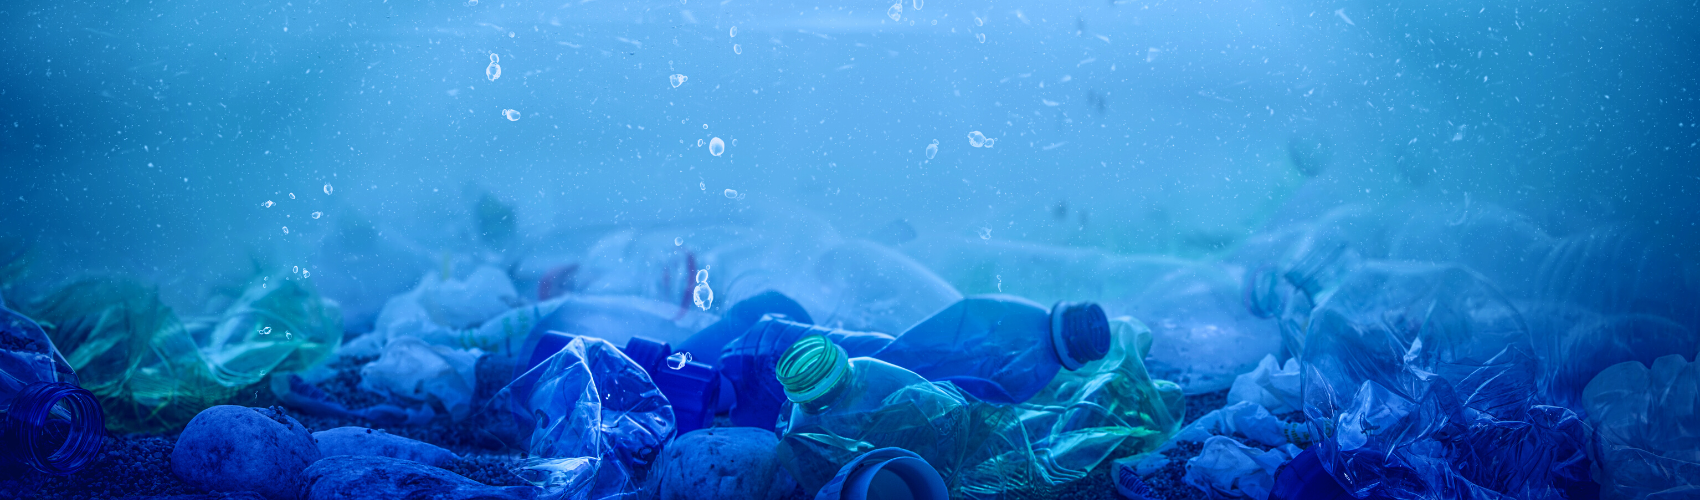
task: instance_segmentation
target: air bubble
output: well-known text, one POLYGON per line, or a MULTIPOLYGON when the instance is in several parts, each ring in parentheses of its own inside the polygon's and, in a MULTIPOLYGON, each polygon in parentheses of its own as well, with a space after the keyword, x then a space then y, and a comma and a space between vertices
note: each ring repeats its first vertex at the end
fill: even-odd
POLYGON ((316 220, 321 218, 323 214, 318 211, 316 211, 311 213, 311 217, 316 220))
POLYGON ((720 138, 714 137, 709 142, 708 148, 711 155, 716 156, 720 156, 724 152, 726 145, 720 138))
POLYGON ((912 5, 915 10, 921 10, 925 4, 924 0, 913 0, 912 5))
POLYGON ((328 195, 332 194, 333 190, 333 189, 332 185, 327 183, 323 187, 323 192, 328 195))
POLYGON ((695 278, 697 283, 693 291, 693 302, 696 306, 705 311, 712 307, 713 297, 713 292, 708 283, 709 268, 705 266, 705 268, 697 271, 695 278))
POLYGON ((306 270, 302 270, 302 278, 306 278, 310 277, 310 271, 306 270))
POLYGON ((985 43, 986 39, 986 37, 984 33, 978 33, 975 35, 978 42, 979 43, 985 43))
POLYGON ((731 189, 725 189, 723 193, 724 196, 729 199, 736 199, 739 195, 738 191, 731 189))
POLYGON ((466 5, 470 7, 474 7, 478 5, 479 1, 480 0, 467 0, 466 5))
POLYGON ((704 123, 702 126, 703 129, 706 130, 709 128, 708 124, 704 123))
POLYGON ((741 55, 741 46, 738 44, 734 44, 733 47, 733 52, 737 55, 741 55))
POLYGON ((706 186, 704 182, 699 182, 699 189, 703 191, 706 191, 706 186))
POLYGON ((935 139, 926 147, 925 152, 926 158, 929 160, 933 159, 936 155, 938 151, 939 141, 935 139))
POLYGON ((696 145, 697 147, 701 147, 705 144, 704 143, 703 139, 698 138, 700 139, 697 139, 696 145))
POLYGON ((691 353, 684 351, 679 351, 667 357, 666 360, 668 368, 675 370, 679 370, 685 367, 693 359, 691 353))
POLYGON ((995 138, 986 138, 985 143, 985 148, 993 148, 996 140, 995 138))
POLYGON ((299 266, 293 266, 292 268, 292 272, 299 275, 300 271, 299 266))
POLYGON ((288 193, 289 198, 292 200, 296 199, 296 196, 292 193, 288 193))
POLYGON ((982 26, 985 24, 984 23, 983 19, 979 17, 975 17, 974 21, 976 26, 982 26))
POLYGON ((684 241, 682 237, 675 237, 673 241, 674 245, 677 246, 682 246, 683 241, 684 241))
POLYGON ((729 37, 736 37, 738 33, 738 29, 736 26, 732 26, 729 31, 729 37))
POLYGON ((985 145, 986 137, 979 131, 973 131, 968 134, 968 138, 972 147, 979 148, 983 147, 985 145))
POLYGON ((506 109, 501 113, 510 121, 517 121, 521 118, 521 113, 516 110, 512 109, 506 109))
POLYGON ((681 74, 674 74, 669 76, 669 80, 673 88, 676 88, 680 86, 688 80, 688 76, 681 74))
POLYGON ((494 53, 490 53, 490 62, 486 69, 486 76, 489 81, 493 82, 500 78, 502 71, 502 67, 498 64, 499 56, 494 53))
POLYGON ((987 227, 982 227, 978 229, 978 233, 979 237, 983 240, 989 240, 991 236, 991 228, 987 227))
POLYGON ((270 208, 276 205, 272 200, 268 200, 261 204, 263 208, 270 208))
POLYGON ((284 226, 283 228, 282 226, 282 232, 285 234, 289 234, 289 228, 286 227, 288 226, 284 226))
POLYGON ((269 335, 272 331, 271 327, 268 326, 264 327, 257 328, 257 332, 263 335, 269 335))
POLYGON ((894 21, 900 21, 901 15, 903 9, 901 0, 900 0, 888 8, 887 15, 889 17, 894 21))

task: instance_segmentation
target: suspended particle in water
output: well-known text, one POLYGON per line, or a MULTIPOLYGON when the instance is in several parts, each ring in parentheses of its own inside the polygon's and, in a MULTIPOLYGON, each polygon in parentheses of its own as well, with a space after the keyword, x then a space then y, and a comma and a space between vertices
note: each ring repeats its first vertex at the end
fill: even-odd
POLYGON ((688 80, 688 76, 681 74, 674 74, 669 76, 669 80, 673 88, 676 88, 680 86, 688 80))
POLYGON ((991 236, 991 228, 987 227, 982 227, 977 230, 979 237, 983 240, 989 240, 991 236))
POLYGON ((311 213, 311 217, 316 220, 322 217, 322 212, 316 211, 311 213))
POLYGON ((502 69, 499 64, 499 56, 494 53, 490 53, 490 62, 486 69, 486 76, 488 80, 492 82, 501 77, 502 69))
POLYGON ((692 356, 689 352, 681 351, 671 355, 666 358, 666 362, 668 367, 673 370, 679 370, 685 367, 687 363, 692 361, 692 356))
POLYGON ((332 185, 327 183, 328 184, 325 184, 323 188, 323 192, 328 195, 332 194, 333 190, 333 189, 332 185))
POLYGON ((738 33, 738 29, 736 26, 732 26, 729 31, 729 37, 736 37, 738 33))
POLYGON ((701 147, 704 145, 704 141, 701 138, 697 139, 696 145, 697 147, 701 147))
POLYGON ((261 204, 263 208, 270 208, 276 204, 270 200, 268 200, 261 204))
POLYGON ((985 25, 983 19, 979 17, 975 17, 974 20, 976 27, 985 25))
POLYGON ((296 197, 292 192, 290 193, 288 193, 289 198, 293 200, 297 198, 296 197))
POLYGON ((986 137, 979 131, 973 131, 968 134, 968 138, 972 147, 979 148, 983 147, 985 145, 986 137))
POLYGON ((709 152, 714 156, 720 156, 724 152, 726 145, 720 138, 714 137, 709 142, 709 152))
POLYGON ((510 38, 512 38, 516 37, 516 33, 514 32, 510 32, 509 35, 510 38))
POLYGON ((939 141, 936 139, 934 139, 931 144, 926 147, 925 152, 926 158, 929 160, 933 159, 936 155, 938 151, 939 141))
POLYGON ((517 110, 511 109, 504 109, 502 113, 509 121, 519 121, 521 114, 517 110))
POLYGON ((995 276, 997 281, 996 286, 997 284, 997 289, 1000 293, 1002 292, 1002 288, 1001 275, 997 275, 995 276))
POLYGON ((703 191, 706 191, 706 186, 704 182, 699 182, 699 189, 703 191))
POLYGON ((995 138, 985 138, 985 148, 993 148, 996 140, 995 138))
POLYGON ((915 10, 921 10, 925 4, 924 0, 913 0, 912 5, 915 10))
POLYGON ((302 270, 302 278, 306 278, 310 277, 310 271, 306 270, 302 270))
POLYGON ((741 55, 741 46, 738 44, 734 44, 733 47, 733 52, 737 55, 741 55))
POLYGON ((289 230, 286 225, 285 227, 282 227, 282 232, 287 235, 288 233, 289 235, 289 230))
POLYGON ((975 35, 978 42, 979 43, 985 43, 986 39, 986 37, 984 33, 978 33, 975 35))
POLYGON ((903 9, 901 0, 900 0, 896 3, 895 3, 888 9, 887 14, 893 21, 900 21, 901 15, 903 9))
POLYGON ((257 332, 263 335, 269 335, 272 330, 269 326, 257 328, 257 332))
POLYGON ((478 5, 479 1, 480 0, 467 0, 466 5, 470 7, 474 7, 478 5))
POLYGON ((673 241, 676 247, 677 246, 682 246, 683 241, 683 237, 675 237, 673 241))
POLYGON ((725 189, 723 193, 724 196, 729 199, 736 199, 739 195, 738 191, 731 189, 725 189))

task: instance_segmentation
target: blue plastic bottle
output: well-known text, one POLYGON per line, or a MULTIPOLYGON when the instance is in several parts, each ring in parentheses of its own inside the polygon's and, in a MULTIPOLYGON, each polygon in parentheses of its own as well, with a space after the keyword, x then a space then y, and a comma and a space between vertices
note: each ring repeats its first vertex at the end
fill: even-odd
POLYGON ((730 383, 736 396, 736 404, 731 408, 730 417, 734 425, 767 429, 773 429, 787 398, 776 374, 776 367, 781 355, 800 339, 810 335, 823 335, 845 350, 850 357, 866 356, 881 349, 892 341, 892 337, 880 333, 837 330, 793 321, 784 316, 768 315, 749 328, 743 335, 726 346, 721 357, 721 372, 730 383))
POLYGON ((949 381, 971 395, 988 402, 1010 404, 1024 402, 1044 388, 1062 368, 1073 370, 1103 357, 1110 348, 1109 322, 1101 307, 1094 303, 1060 302, 1048 310, 1039 304, 1015 296, 994 294, 968 297, 936 313, 897 336, 895 340, 870 356, 907 369, 932 381, 949 381))
POLYGON ((9 476, 21 472, 25 466, 42 473, 62 475, 78 472, 94 461, 103 444, 105 434, 103 413, 92 393, 76 386, 78 379, 68 364, 39 325, 24 316, 5 307, 4 301, 0 299, 0 476, 9 476))

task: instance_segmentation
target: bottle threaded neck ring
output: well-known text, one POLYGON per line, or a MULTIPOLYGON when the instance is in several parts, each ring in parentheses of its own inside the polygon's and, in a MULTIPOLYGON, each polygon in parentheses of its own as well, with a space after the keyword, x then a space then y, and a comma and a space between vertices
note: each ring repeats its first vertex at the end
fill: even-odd
POLYGON ((1054 347, 1063 367, 1069 370, 1076 370, 1088 363, 1102 358, 1109 352, 1111 337, 1107 315, 1098 304, 1090 302, 1060 302, 1052 308, 1052 331, 1054 347))
POLYGON ((93 394, 77 386, 61 382, 38 382, 27 387, 16 396, 6 417, 7 424, 3 430, 17 458, 44 474, 65 475, 78 472, 94 461, 104 443, 105 433, 103 412, 93 394))
POLYGON ((787 398, 794 403, 806 403, 819 398, 840 383, 848 369, 848 359, 844 350, 822 335, 810 335, 797 341, 783 353, 777 364, 776 371, 777 378, 784 387, 787 398))

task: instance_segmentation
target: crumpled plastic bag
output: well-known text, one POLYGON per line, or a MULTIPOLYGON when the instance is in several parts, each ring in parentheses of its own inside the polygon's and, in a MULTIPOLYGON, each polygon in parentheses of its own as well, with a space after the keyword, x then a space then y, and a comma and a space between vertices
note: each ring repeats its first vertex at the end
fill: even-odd
POLYGON ((1689 498, 1700 495, 1700 361, 1688 362, 1680 355, 1668 355, 1655 360, 1651 367, 1635 361, 1616 364, 1600 372, 1587 386, 1583 393, 1590 420, 1597 429, 1591 451, 1598 469, 1595 475, 1604 486, 1603 497, 1616 499, 1689 498))
MULTIPOLYGON (((481 338, 480 334, 496 333, 477 329, 490 320, 519 307, 522 302, 507 275, 496 268, 485 266, 478 268, 464 279, 446 279, 438 273, 428 273, 412 291, 391 298, 379 313, 372 331, 349 342, 343 350, 346 356, 378 356, 390 341, 404 337, 418 338, 432 345, 460 348, 467 348, 494 341, 481 338)), ((506 330, 521 337, 530 330, 512 329, 506 330)))
POLYGON ((1246 401, 1256 403, 1272 413, 1281 414, 1300 411, 1302 407, 1298 358, 1289 358, 1284 365, 1277 363, 1273 355, 1266 355, 1252 372, 1237 376, 1227 395, 1227 402, 1230 406, 1237 402, 1246 401))
POLYGON ((1212 498, 1247 498, 1257 500, 1268 498, 1276 471, 1300 452, 1299 448, 1290 444, 1285 444, 1268 450, 1262 450, 1244 445, 1232 438, 1224 436, 1212 436, 1204 440, 1200 455, 1188 460, 1184 482, 1206 492, 1212 498))
POLYGON ((1527 329, 1517 310, 1479 275, 1460 267, 1369 262, 1348 276, 1312 316, 1302 359, 1305 412, 1315 432, 1326 437, 1316 444, 1322 465, 1348 490, 1360 496, 1377 495, 1401 499, 1480 498, 1561 499, 1588 488, 1588 460, 1582 450, 1588 430, 1573 412, 1562 408, 1529 404, 1536 391, 1537 365, 1527 329))
POLYGON ((464 419, 470 412, 476 387, 476 364, 483 353, 477 349, 459 349, 431 345, 418 338, 402 337, 389 342, 378 359, 361 367, 361 389, 391 396, 405 401, 422 403, 430 407, 434 412, 447 414, 457 421, 464 419))
POLYGON ((673 438, 676 430, 672 407, 644 370, 611 343, 594 337, 576 337, 561 350, 499 391, 490 405, 512 417, 514 438, 524 441, 530 456, 513 472, 544 490, 543 498, 554 500, 624 498, 635 493, 664 446, 673 438))

